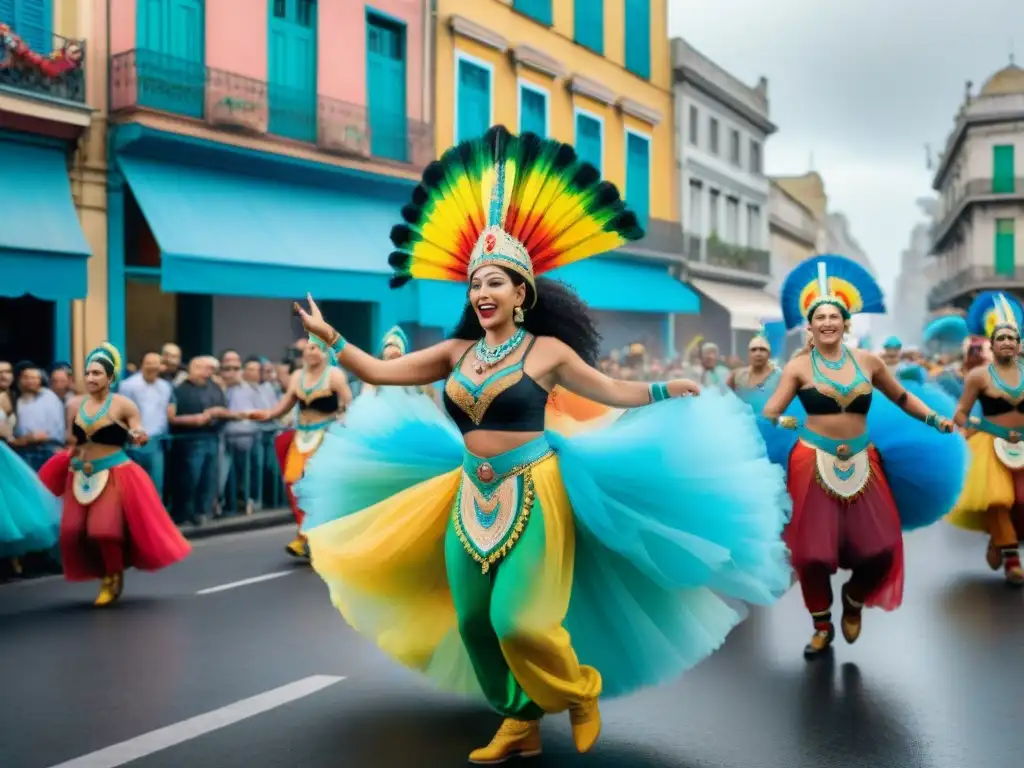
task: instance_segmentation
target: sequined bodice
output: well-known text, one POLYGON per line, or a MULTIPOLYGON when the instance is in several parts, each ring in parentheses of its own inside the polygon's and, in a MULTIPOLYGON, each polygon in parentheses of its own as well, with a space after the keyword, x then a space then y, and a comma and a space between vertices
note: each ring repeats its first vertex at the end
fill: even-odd
POLYGON ((984 391, 978 395, 978 399, 984 416, 999 416, 1015 412, 1024 414, 1024 365, 1018 362, 1017 366, 1019 377, 1018 386, 1012 387, 1005 383, 999 375, 993 364, 988 367, 989 377, 993 388, 1001 393, 997 396, 991 395, 984 391))

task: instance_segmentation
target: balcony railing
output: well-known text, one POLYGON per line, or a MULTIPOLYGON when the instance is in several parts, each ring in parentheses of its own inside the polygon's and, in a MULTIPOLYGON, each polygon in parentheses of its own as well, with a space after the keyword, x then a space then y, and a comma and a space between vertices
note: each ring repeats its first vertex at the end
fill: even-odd
POLYGON ((955 223, 965 211, 970 204, 977 202, 997 202, 1001 200, 1013 201, 1024 199, 1024 178, 1014 178, 1013 186, 994 191, 993 179, 989 178, 969 180, 961 189, 941 218, 937 221, 932 230, 933 248, 940 248, 952 230, 955 223))
MULTIPOLYGON (((85 42, 56 35, 43 28, 20 23, 17 28, 10 27, 6 34, 0 36, 0 89, 11 89, 82 104, 86 102, 85 68, 86 56, 85 42)), ((0 16, 0 30, 7 21, 0 16)))
POLYGON ((716 236, 706 238, 690 233, 684 233, 684 249, 683 254, 686 260, 690 262, 751 273, 763 276, 771 276, 771 256, 770 251, 725 243, 716 236))
POLYGON ((929 306, 934 309, 957 303, 957 300, 984 290, 1000 290, 1020 294, 1024 289, 1024 265, 1016 266, 1011 270, 998 271, 992 266, 974 265, 963 269, 933 286, 928 295, 929 306))
POLYGON ((142 109, 178 115, 202 121, 215 128, 260 136, 271 136, 315 146, 321 151, 346 157, 380 160, 422 169, 435 158, 433 130, 428 123, 408 119, 403 115, 371 114, 367 107, 315 94, 309 91, 272 84, 140 48, 119 54, 111 60, 111 114, 126 114, 142 109))

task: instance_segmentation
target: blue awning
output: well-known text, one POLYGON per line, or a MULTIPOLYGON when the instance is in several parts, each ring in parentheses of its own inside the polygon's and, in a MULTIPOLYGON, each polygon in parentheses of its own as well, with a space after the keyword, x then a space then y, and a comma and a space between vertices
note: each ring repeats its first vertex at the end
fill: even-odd
POLYGON ((575 263, 552 271, 549 276, 571 285, 592 310, 692 314, 700 312, 700 299, 696 293, 670 274, 665 264, 602 256, 575 263))
POLYGON ((355 179, 327 186, 286 181, 121 155, 118 162, 161 251, 161 287, 168 292, 295 298, 310 292, 317 298, 380 303, 388 299, 390 228, 400 220, 400 207, 407 199, 408 191, 355 179))
POLYGON ((15 297, 28 294, 44 300, 61 301, 85 298, 87 291, 87 260, 91 253, 76 212, 69 179, 65 147, 0 141, 0 165, 3 181, 0 185, 0 296, 15 297))

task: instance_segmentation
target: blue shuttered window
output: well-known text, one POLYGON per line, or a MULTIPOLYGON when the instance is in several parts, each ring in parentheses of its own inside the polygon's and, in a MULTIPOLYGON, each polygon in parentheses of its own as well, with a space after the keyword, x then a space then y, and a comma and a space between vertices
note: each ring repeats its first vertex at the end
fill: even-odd
POLYGON ((628 70, 641 77, 649 80, 651 72, 651 17, 650 0, 625 0, 625 65, 628 70))
POLYGON ((317 135, 317 0, 270 0, 269 5, 270 15, 269 22, 268 89, 270 113, 269 129, 271 133, 301 141, 315 142, 317 135))
POLYGON ((367 95, 371 153, 375 156, 404 162, 408 159, 406 107, 406 30, 404 26, 371 14, 367 17, 367 95))
POLYGON ((50 0, 0 0, 0 23, 5 23, 35 52, 45 57, 58 47, 52 36, 52 22, 53 14, 50 0))
POLYGON ((599 119, 577 111, 575 128, 576 138, 575 147, 577 154, 580 159, 593 165, 600 171, 602 170, 603 140, 603 124, 599 119))
POLYGON ((627 131, 626 140, 626 183, 625 202, 636 214, 642 226, 646 226, 649 217, 650 203, 650 140, 646 137, 627 131))
POLYGON ((603 55, 604 31, 604 9, 602 0, 576 0, 574 6, 574 38, 576 42, 598 53, 603 55))
MULTIPOLYGON (((513 8, 545 25, 552 26, 552 0, 514 0, 513 4, 513 8)), ((598 0, 589 0, 592 2, 598 2, 598 0)))
POLYGON ((455 142, 459 142, 482 136, 490 128, 491 114, 491 70, 464 58, 457 58, 457 93, 456 100, 457 118, 455 142))
POLYGON ((205 110, 205 0, 137 0, 137 39, 136 62, 139 105, 196 118, 202 118, 205 110))
POLYGON ((522 84, 520 84, 520 118, 519 133, 532 132, 543 138, 547 138, 548 110, 548 101, 546 93, 522 84))

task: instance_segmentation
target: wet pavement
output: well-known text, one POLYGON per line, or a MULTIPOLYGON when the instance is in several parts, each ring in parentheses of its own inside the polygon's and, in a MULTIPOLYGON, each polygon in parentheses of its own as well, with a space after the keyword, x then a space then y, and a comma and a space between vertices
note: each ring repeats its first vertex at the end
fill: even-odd
MULTIPOLYGON (((290 530, 281 528, 197 542, 191 559, 158 575, 130 574, 124 599, 111 611, 91 608, 95 587, 50 579, 0 586, 0 665, 3 687, 0 723, 0 765, 4 768, 98 768, 265 767, 428 768, 465 765, 468 750, 487 742, 499 721, 479 705, 432 692, 415 676, 395 667, 345 626, 330 606, 325 588, 313 573, 282 552, 290 530)), ((717 654, 673 684, 603 705, 605 730, 592 754, 575 756, 565 716, 545 722, 545 756, 522 765, 569 768, 1008 768, 1019 763, 1021 728, 1017 710, 1024 669, 1024 592, 1009 589, 984 565, 984 539, 942 525, 908 536, 906 605, 896 613, 867 612, 863 635, 854 647, 838 641, 833 657, 807 664, 800 655, 811 629, 796 588, 772 609, 755 611, 717 654)))

